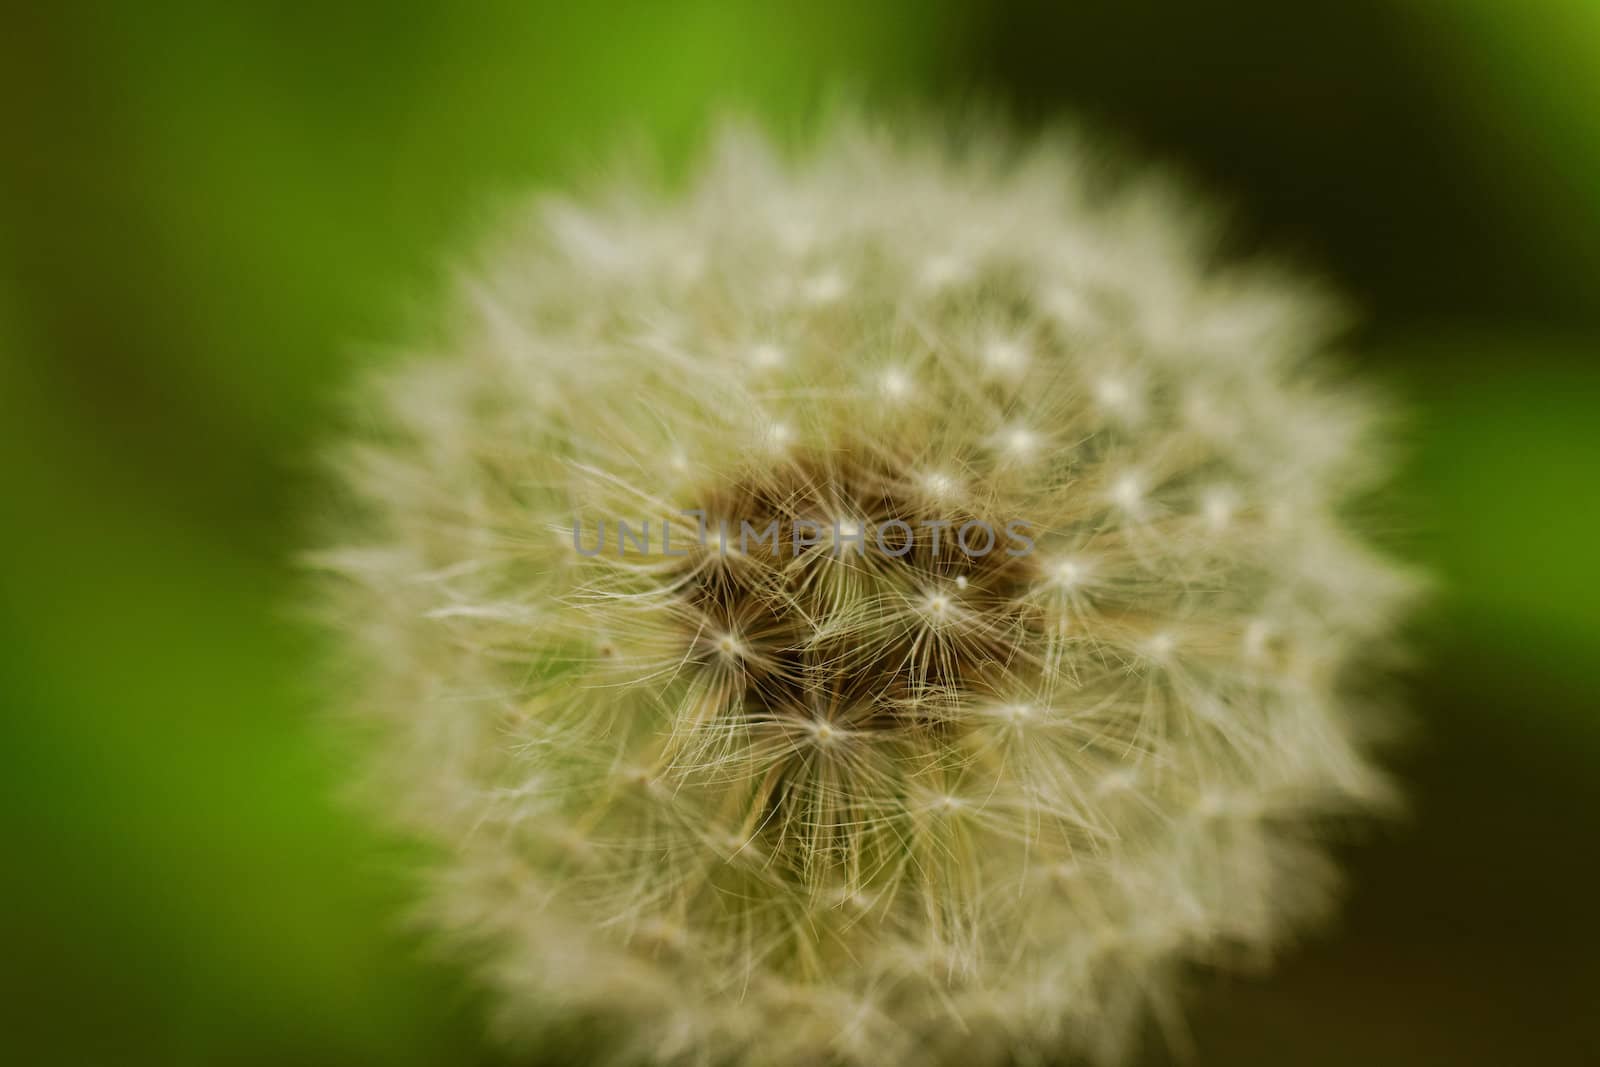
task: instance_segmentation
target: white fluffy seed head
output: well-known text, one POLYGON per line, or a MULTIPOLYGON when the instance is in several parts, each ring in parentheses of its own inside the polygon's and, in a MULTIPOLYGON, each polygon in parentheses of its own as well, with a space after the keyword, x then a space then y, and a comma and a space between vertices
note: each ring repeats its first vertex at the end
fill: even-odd
POLYGON ((1109 192, 1087 179, 1091 161, 1073 141, 947 150, 942 142, 845 123, 802 159, 787 161, 747 130, 728 131, 684 192, 668 196, 642 186, 545 208, 488 252, 439 351, 392 371, 363 395, 370 433, 340 452, 342 477, 359 505, 322 561, 330 615, 361 669, 354 702, 376 726, 374 802, 400 825, 447 848, 431 897, 434 922, 474 946, 512 1031, 532 1032, 565 1013, 607 1017, 618 1057, 683 1063, 988 1063, 1064 1052, 1117 1060, 1148 1002, 1165 1003, 1182 962, 1255 958, 1322 911, 1330 881, 1313 828, 1321 818, 1384 800, 1354 696, 1411 583, 1344 528, 1341 507, 1375 478, 1372 399, 1331 383, 1318 362, 1332 325, 1325 300, 1290 277, 1215 264, 1204 216, 1167 182, 1131 177, 1109 192), (972 559, 956 543, 968 521, 999 533, 992 552, 972 559), (789 534, 802 520, 814 536, 793 552, 789 534))

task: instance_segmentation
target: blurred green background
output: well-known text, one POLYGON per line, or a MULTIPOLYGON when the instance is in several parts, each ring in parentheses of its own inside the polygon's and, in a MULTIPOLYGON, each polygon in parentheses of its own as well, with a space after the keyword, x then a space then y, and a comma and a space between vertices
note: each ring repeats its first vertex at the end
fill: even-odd
POLYGON ((464 976, 398 925, 397 852, 332 799, 344 772, 317 730, 313 669, 319 639, 287 618, 313 454, 338 386, 427 317, 446 269, 509 194, 580 177, 624 136, 639 133, 682 161, 716 109, 733 102, 801 132, 837 83, 871 102, 999 103, 1024 125, 1074 115, 1187 170, 1239 209, 1241 247, 1284 249, 1321 268, 1370 313, 1354 358, 1401 389, 1413 411, 1399 546, 1439 574, 1442 591, 1418 626, 1419 666, 1405 684, 1421 726, 1397 765, 1411 786, 1413 817, 1348 848, 1353 888, 1343 922, 1265 978, 1222 981, 1195 1001, 1194 1033, 1202 1064, 1600 1064, 1600 489, 1600 4, 1594 0, 1125 3, 964 2, 428 5, 391 3, 67 3, 9 10, 0 31, 0 904, 0 1043, 13 1063, 505 1064, 481 1036, 478 998, 464 976))

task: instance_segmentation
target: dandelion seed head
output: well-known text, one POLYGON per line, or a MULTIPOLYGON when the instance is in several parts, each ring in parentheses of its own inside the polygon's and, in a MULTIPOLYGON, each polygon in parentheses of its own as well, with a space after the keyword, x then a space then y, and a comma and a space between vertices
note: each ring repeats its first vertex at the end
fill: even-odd
POLYGON ((1388 794, 1351 681, 1381 658, 1414 583, 1342 516, 1383 473, 1372 437, 1385 412, 1322 371, 1323 295, 1294 277, 1221 264, 1197 206, 1170 182, 1101 182, 1090 150, 1063 136, 1031 146, 900 133, 844 121, 801 156, 785 156, 747 127, 729 128, 678 192, 647 184, 545 206, 498 236, 464 287, 446 343, 373 379, 336 471, 352 500, 337 546, 319 556, 325 614, 349 653, 352 710, 371 726, 367 797, 397 827, 440 847, 426 915, 482 965, 507 1035, 531 1037, 567 1015, 606 1020, 619 1063, 996 1065, 1066 1055, 1117 1064, 1130 1056, 1148 1006, 1166 1012, 1188 961, 1259 960, 1327 909, 1322 815, 1379 808, 1388 794))

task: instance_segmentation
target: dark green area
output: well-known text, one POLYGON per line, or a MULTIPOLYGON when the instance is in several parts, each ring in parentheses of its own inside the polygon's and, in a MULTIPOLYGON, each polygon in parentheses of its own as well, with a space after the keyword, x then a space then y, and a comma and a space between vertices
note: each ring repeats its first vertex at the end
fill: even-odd
POLYGON ((1353 892, 1344 924, 1263 979, 1226 981, 1200 999, 1194 1025, 1203 1064, 1574 1064, 1600 1062, 1600 913, 1595 907, 1600 695, 1600 7, 1588 0, 1419 2, 955 3, 412 4, 62 4, 8 12, 0 37, 0 1009, 1 1044, 16 1063, 495 1063, 470 983, 401 928, 403 855, 339 807, 341 768, 316 728, 316 638, 287 618, 314 451, 339 384, 423 322, 445 271, 508 196, 585 173, 631 135, 682 161, 714 112, 733 104, 800 132, 839 84, 870 102, 995 103, 1026 124, 1072 115, 1195 175, 1237 209, 1239 249, 1280 249, 1318 266, 1371 313, 1351 358, 1400 387, 1414 413, 1398 543, 1437 574, 1440 592, 1416 630, 1420 665, 1406 683, 1421 722, 1399 768, 1411 785, 1413 818, 1349 847, 1353 892))

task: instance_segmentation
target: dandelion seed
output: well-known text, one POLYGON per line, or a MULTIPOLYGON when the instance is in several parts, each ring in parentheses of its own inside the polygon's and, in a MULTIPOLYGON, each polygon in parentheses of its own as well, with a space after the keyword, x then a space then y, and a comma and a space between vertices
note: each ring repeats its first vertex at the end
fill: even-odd
POLYGON ((1002 438, 1003 447, 1005 452, 1015 459, 1024 460, 1032 457, 1038 445, 1038 438, 1032 431, 1022 427, 1015 427, 1005 432, 1002 438))
POLYGON ((1082 293, 1070 287, 1062 286, 1050 291, 1041 302, 1041 308, 1046 315, 1069 327, 1078 327, 1092 320, 1092 312, 1090 303, 1082 293))
POLYGON ((1024 704, 1010 704, 1003 706, 1000 710, 1001 717, 1014 728, 1019 728, 1032 717, 1033 713, 1031 706, 1024 704))
POLYGON ((817 721, 811 725, 811 733, 819 745, 829 746, 841 740, 843 734, 831 724, 825 721, 817 721))
POLYGON ((821 306, 835 303, 845 296, 847 288, 844 278, 836 272, 827 272, 809 278, 802 289, 805 302, 814 306, 821 306))
POLYGON ((1253 619, 1248 622, 1242 641, 1243 651, 1246 658, 1250 660, 1260 659, 1266 652, 1275 629, 1270 622, 1262 619, 1253 619))
POLYGON ((1177 646, 1177 638, 1169 632, 1160 632, 1151 636, 1144 644, 1144 653, 1149 660, 1159 664, 1163 664, 1169 661, 1177 646))
POLYGON ((931 290, 943 289, 963 283, 970 277, 971 269, 965 260, 953 255, 940 255, 927 260, 921 269, 920 280, 924 287, 931 290))
POLYGON ((1052 576, 1056 584, 1065 589, 1071 589, 1081 584, 1087 575, 1087 566, 1083 562, 1073 559, 1065 559, 1057 562, 1051 570, 1052 576))
POLYGON ((957 483, 955 479, 946 473, 936 471, 926 474, 922 479, 922 485, 927 492, 937 499, 943 499, 953 496, 957 489, 957 483))
POLYGON ((1229 487, 1218 487, 1208 490, 1202 497, 1201 508, 1207 527, 1214 532, 1222 532, 1230 525, 1237 507, 1237 494, 1229 487))
POLYGON ((787 424, 780 422, 771 422, 764 427, 762 433, 762 442, 769 450, 781 451, 789 445, 793 438, 793 432, 787 424))
POLYGON ((1114 419, 1127 423, 1138 422, 1143 416, 1143 408, 1139 394, 1128 380, 1121 377, 1107 376, 1094 383, 1093 393, 1096 403, 1103 412, 1114 419))
POLYGON ((1143 514, 1145 505, 1144 486, 1142 479, 1136 474, 1126 472, 1114 479, 1109 492, 1110 500, 1127 515, 1136 518, 1143 514))
POLYGON ((994 377, 1013 378, 1018 376, 1025 370, 1028 360, 1027 352, 1023 345, 1016 341, 996 339, 989 342, 983 349, 983 362, 986 371, 994 377))
POLYGON ((892 368, 884 372, 880 380, 880 388, 883 395, 891 401, 896 401, 904 399, 910 395, 912 391, 911 379, 902 371, 896 368, 892 368))
POLYGON ((768 343, 756 345, 750 352, 750 362, 759 369, 773 369, 785 363, 785 354, 782 349, 775 345, 768 343))

